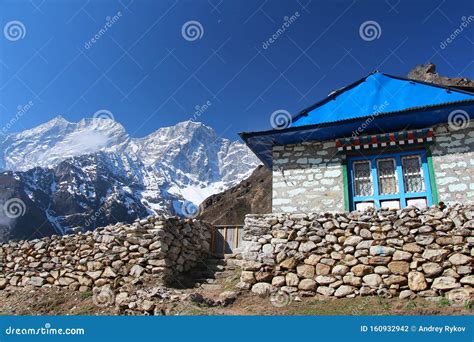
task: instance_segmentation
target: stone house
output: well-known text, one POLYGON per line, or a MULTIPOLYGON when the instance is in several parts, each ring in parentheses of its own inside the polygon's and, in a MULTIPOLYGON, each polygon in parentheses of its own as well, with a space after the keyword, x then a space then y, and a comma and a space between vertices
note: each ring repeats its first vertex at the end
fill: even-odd
POLYGON ((455 202, 472 203, 474 196, 474 131, 471 119, 474 108, 474 94, 465 90, 397 77, 378 72, 374 72, 360 80, 330 94, 324 99, 292 117, 288 112, 280 111, 272 114, 273 129, 265 131, 240 133, 241 137, 265 165, 272 169, 273 181, 272 209, 274 213, 291 212, 352 211, 369 207, 380 208, 403 208, 410 205, 424 207, 443 202, 447 204, 455 202))

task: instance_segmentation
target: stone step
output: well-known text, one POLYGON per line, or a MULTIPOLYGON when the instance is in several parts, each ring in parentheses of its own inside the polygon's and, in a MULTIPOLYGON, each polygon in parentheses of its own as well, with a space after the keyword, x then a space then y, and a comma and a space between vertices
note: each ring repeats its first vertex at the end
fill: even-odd
POLYGON ((213 284, 203 284, 202 283, 201 288, 208 291, 218 291, 222 289, 222 287, 221 285, 213 284))

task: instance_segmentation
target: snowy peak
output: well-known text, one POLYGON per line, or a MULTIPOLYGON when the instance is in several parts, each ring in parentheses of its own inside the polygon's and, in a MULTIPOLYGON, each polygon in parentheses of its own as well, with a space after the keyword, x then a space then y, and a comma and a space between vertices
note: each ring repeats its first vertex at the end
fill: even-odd
POLYGON ((9 135, 0 147, 3 152, 2 164, 6 170, 25 171, 33 167, 53 167, 63 160, 80 155, 94 153, 101 151, 110 152, 120 152, 127 144, 130 139, 123 126, 113 120, 101 119, 84 119, 77 123, 70 122, 59 116, 45 123, 29 130, 9 135))
MULTIPOLYGON (((87 167, 106 165, 115 174, 124 175, 138 183, 143 191, 140 196, 150 203, 161 202, 157 199, 169 195, 174 198, 190 200, 197 204, 206 197, 235 185, 250 174, 258 164, 258 160, 245 145, 237 141, 232 142, 219 136, 212 128, 199 122, 189 121, 180 122, 174 126, 163 127, 143 138, 130 138, 123 126, 111 119, 83 119, 76 123, 70 122, 59 116, 32 129, 9 135, 4 142, 0 144, 0 151, 4 151, 0 158, 0 164, 7 170, 26 171, 34 167, 53 168, 64 161, 90 154, 91 162, 87 167), (101 156, 94 157, 94 153, 101 156)), ((162 207, 153 207, 158 210, 162 207)))

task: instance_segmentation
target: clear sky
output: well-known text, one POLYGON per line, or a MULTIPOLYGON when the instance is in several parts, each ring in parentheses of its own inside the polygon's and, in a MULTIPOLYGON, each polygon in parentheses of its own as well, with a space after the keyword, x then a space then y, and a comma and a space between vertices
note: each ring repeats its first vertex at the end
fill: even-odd
POLYGON ((93 116, 98 110, 105 110, 124 126, 132 136, 141 137, 163 126, 171 125, 184 120, 195 119, 213 127, 218 134, 235 140, 239 131, 252 131, 270 128, 270 115, 279 108, 295 113, 326 96, 329 92, 360 79, 375 69, 391 74, 403 76, 418 63, 435 62, 441 75, 474 77, 474 16, 474 1, 414 0, 342 1, 291 0, 286 1, 226 0, 90 0, 0 0, 0 88, 0 126, 12 132, 30 128, 60 115, 71 121, 93 116), (368 26, 366 31, 360 29, 363 23, 368 26))

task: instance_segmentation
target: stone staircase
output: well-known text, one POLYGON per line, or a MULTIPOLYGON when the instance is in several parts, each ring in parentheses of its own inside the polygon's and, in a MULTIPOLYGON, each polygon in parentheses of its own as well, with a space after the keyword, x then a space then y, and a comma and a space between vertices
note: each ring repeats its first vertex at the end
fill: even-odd
POLYGON ((241 260, 237 259, 235 254, 229 254, 224 256, 220 255, 213 255, 208 259, 200 264, 197 268, 190 273, 190 278, 194 283, 194 287, 197 287, 207 291, 217 291, 222 290, 225 283, 232 280, 236 275, 236 271, 240 268, 241 260))

